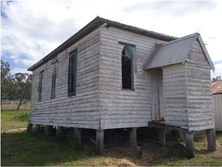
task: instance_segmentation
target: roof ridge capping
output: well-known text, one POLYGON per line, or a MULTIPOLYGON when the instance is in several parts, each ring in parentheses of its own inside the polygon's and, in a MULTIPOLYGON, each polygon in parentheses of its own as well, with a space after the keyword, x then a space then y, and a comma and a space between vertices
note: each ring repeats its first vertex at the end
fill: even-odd
POLYGON ((198 33, 198 32, 191 34, 190 34, 179 38, 165 43, 163 44, 166 45, 176 42, 187 39, 187 38, 196 37, 201 34, 198 33))

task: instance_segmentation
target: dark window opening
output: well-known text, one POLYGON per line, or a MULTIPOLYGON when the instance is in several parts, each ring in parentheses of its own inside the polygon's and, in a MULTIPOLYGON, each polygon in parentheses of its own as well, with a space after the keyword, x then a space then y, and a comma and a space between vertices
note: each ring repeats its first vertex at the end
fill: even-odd
POLYGON ((68 83, 68 95, 71 96, 76 95, 76 74, 77 58, 77 52, 76 50, 74 51, 71 53, 70 52, 69 61, 69 75, 68 80, 69 78, 68 83))
POLYGON ((44 71, 41 71, 39 75, 39 87, 38 85, 39 99, 37 100, 42 101, 42 89, 43 75, 44 71))
POLYGON ((125 52, 123 49, 122 56, 122 88, 125 89, 133 89, 132 80, 133 80, 132 71, 132 59, 129 58, 125 56, 125 52))
POLYGON ((57 67, 57 63, 53 65, 53 71, 52 76, 52 80, 51 93, 51 98, 55 98, 55 92, 56 88, 55 90, 56 86, 56 75, 57 67))

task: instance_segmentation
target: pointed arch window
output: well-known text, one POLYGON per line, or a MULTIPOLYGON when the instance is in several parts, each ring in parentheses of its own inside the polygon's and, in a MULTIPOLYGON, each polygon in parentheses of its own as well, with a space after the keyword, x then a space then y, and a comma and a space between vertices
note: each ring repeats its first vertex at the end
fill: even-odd
POLYGON ((129 89, 134 90, 134 72, 133 67, 135 68, 135 72, 136 72, 136 50, 135 46, 127 45, 126 44, 122 52, 122 89, 129 89), (134 62, 135 64, 133 64, 134 62))

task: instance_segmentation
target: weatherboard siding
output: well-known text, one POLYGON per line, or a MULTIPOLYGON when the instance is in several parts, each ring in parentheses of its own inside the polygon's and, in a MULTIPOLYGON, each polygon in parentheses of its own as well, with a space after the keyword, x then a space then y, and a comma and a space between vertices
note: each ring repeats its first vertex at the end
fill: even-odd
POLYGON ((53 65, 51 65, 51 59, 46 63, 38 68, 33 72, 32 99, 31 107, 30 122, 34 124, 38 124, 59 126, 70 127, 77 127, 95 129, 99 129, 99 68, 100 46, 100 37, 99 28, 98 28, 68 48, 64 49, 61 53, 57 55, 58 63, 57 75, 56 80, 56 85, 55 98, 50 100, 51 93, 53 65), (68 73, 69 53, 76 49, 78 50, 77 57, 77 66, 76 89, 76 96, 68 97, 68 73), (38 91, 39 73, 44 69, 42 97, 42 102, 38 102, 38 91))
POLYGON ((186 61, 187 77, 187 87, 188 109, 189 131, 195 130, 199 130, 210 129, 214 128, 214 121, 213 104, 212 99, 211 84, 211 80, 210 67, 206 58, 198 41, 196 40, 193 45, 186 61))
POLYGON ((151 119, 151 106, 150 73, 143 70, 143 65, 155 46, 155 42, 161 42, 161 41, 146 37, 133 33, 122 30, 115 28, 112 27, 108 28, 102 28, 100 33, 101 38, 100 69, 100 86, 99 84, 100 92, 100 106, 101 129, 123 128, 136 127, 143 127, 148 126, 148 123, 151 119), (136 45, 137 61, 137 73, 135 73, 135 69, 133 67, 134 83, 134 90, 122 90, 122 82, 121 61, 122 51, 125 45, 118 43, 120 42, 130 44, 136 45))
POLYGON ((188 117, 187 102, 186 81, 186 72, 185 65, 183 64, 176 64, 174 65, 170 65, 163 68, 163 75, 164 105, 165 117, 164 117, 166 125, 179 126, 179 127, 188 128, 188 117))

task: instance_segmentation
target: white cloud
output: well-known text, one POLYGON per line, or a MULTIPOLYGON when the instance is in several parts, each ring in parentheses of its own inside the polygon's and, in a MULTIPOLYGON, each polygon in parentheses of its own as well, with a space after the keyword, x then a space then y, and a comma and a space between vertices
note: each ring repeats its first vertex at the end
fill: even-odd
POLYGON ((28 74, 32 73, 29 71, 28 72, 26 68, 13 68, 11 69, 10 70, 11 74, 14 75, 16 73, 20 73, 18 72, 25 73, 30 73, 28 74))
MULTIPOLYGON (((207 45, 206 46, 213 61, 222 61, 222 57, 220 49, 222 41, 222 32, 221 34, 222 25, 220 21, 222 14, 222 5, 221 1, 208 1, 200 2, 184 1, 180 2, 170 1, 171 2, 165 1, 127 0, 114 0, 110 1, 106 0, 62 1, 52 1, 35 0, 30 1, 24 1, 2 2, 2 10, 7 15, 7 19, 1 18, 1 40, 2 58, 11 58, 14 62, 27 68, 45 56, 98 15, 105 18, 142 28, 170 35, 181 37, 198 31, 207 45)), ((220 74, 219 68, 216 64, 216 71, 214 75, 220 74)))

